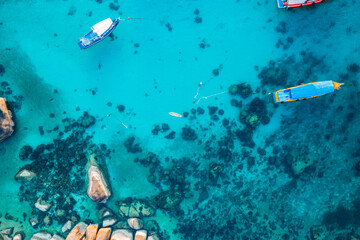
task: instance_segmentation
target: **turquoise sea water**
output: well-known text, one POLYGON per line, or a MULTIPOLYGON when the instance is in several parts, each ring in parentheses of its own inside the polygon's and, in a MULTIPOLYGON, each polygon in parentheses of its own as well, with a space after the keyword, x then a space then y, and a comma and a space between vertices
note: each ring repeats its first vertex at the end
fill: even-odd
MULTIPOLYGON (((276 1, 215 1, 191 0, 169 1, 10 1, 0 1, 0 62, 6 69, 0 80, 9 83, 12 93, 2 97, 22 105, 13 109, 16 127, 15 134, 0 144, 0 158, 2 163, 0 182, 3 189, 1 197, 1 229, 11 226, 26 233, 27 237, 41 229, 53 232, 60 231, 61 225, 54 220, 51 226, 31 227, 27 219, 38 214, 33 202, 44 189, 37 189, 38 196, 27 199, 20 194, 20 183, 14 180, 15 173, 31 160, 23 161, 19 159, 19 150, 25 145, 51 144, 64 129, 64 118, 78 119, 85 111, 96 118, 96 123, 84 133, 92 136, 91 143, 104 144, 112 152, 102 159, 111 184, 112 196, 106 206, 118 213, 117 202, 130 197, 145 200, 157 210, 155 215, 150 218, 156 221, 165 239, 306 239, 311 236, 311 227, 319 225, 324 226, 326 239, 359 234, 359 166, 358 112, 359 42, 360 2, 331 0, 314 6, 292 10, 278 9, 276 1), (338 92, 321 98, 273 106, 264 94, 255 94, 245 99, 227 92, 232 84, 249 83, 254 91, 271 91, 303 83, 324 80, 345 82, 345 87, 338 92), (114 36, 87 50, 80 50, 76 42, 94 24, 108 17, 115 18, 119 16, 142 18, 121 22, 114 32, 114 36), (245 141, 238 140, 247 133, 236 131, 245 129, 245 124, 239 121, 239 114, 257 97, 265 101, 259 111, 270 118, 270 122, 256 127, 245 141), (162 192, 173 189, 177 185, 189 185, 191 195, 182 191, 181 203, 173 209, 162 209, 153 198, 162 192), (157 154, 160 164, 152 167, 159 185, 148 181, 151 166, 144 166, 133 159, 146 157, 149 152, 157 154), (129 153, 123 143, 133 135, 143 152, 129 153), (181 132, 186 125, 195 130, 198 139, 192 141, 183 140, 181 132), (166 180, 165 168, 174 173, 174 165, 181 169, 175 175, 185 175, 185 181, 166 180), (171 128, 167 133, 152 134, 153 126, 167 123, 171 128), (309 165, 304 172, 294 175, 294 164, 302 161, 309 165), (216 111, 219 121, 209 115, 209 106, 224 110, 223 116, 216 111), (190 113, 189 117, 177 118, 170 116, 167 112, 190 113), (214 164, 222 169, 213 180, 211 174, 214 164), (231 99, 242 100, 242 107, 232 107, 231 99), (199 107, 205 110, 205 114, 192 114, 191 110, 199 107), (171 130, 176 132, 174 140, 164 138, 171 130), (257 75, 270 68, 265 80, 257 75), (119 112, 116 105, 125 105, 125 111, 119 112), (230 120, 230 127, 224 127, 223 119, 230 120), (120 5, 117 10, 110 9, 109 4, 120 5), (276 71, 285 72, 287 76, 277 75, 276 71), (217 93, 221 94, 205 99, 197 100, 217 93), (194 100, 200 81, 199 96, 194 100), (42 136, 39 130, 40 125, 45 132, 42 136), (5 218, 6 213, 10 214, 14 219, 5 218)), ((76 203, 73 210, 82 220, 99 221, 95 204, 87 197, 85 184, 83 189, 73 194, 76 203)), ((53 171, 50 166, 42 171, 53 171)), ((59 158, 46 161, 63 161, 59 158)))

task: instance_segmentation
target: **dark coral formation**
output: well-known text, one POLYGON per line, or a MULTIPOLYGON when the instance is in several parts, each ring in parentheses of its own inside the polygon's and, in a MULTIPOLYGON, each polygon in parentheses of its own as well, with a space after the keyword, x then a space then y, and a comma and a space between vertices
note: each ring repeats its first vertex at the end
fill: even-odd
POLYGON ((152 134, 155 135, 159 135, 157 134, 162 133, 167 134, 163 137, 166 139, 174 139, 175 137, 176 132, 175 131, 171 131, 169 134, 168 131, 170 130, 170 126, 166 123, 162 123, 160 127, 160 125, 155 125, 153 131, 152 129, 152 134))
POLYGON ((2 77, 5 73, 5 68, 1 63, 0 65, 0 76, 2 77))
POLYGON ((182 132, 181 135, 184 140, 189 141, 193 141, 197 139, 198 137, 195 131, 195 130, 188 126, 186 126, 182 128, 182 132))
POLYGON ((110 9, 115 11, 119 10, 120 6, 117 0, 115 0, 115 1, 110 3, 109 6, 110 9))
POLYGON ((324 56, 316 56, 311 52, 305 51, 301 51, 298 56, 293 55, 269 61, 268 65, 262 68, 258 76, 261 81, 262 86, 275 86, 288 87, 292 85, 296 85, 302 83, 307 83, 309 78, 312 82, 316 80, 316 72, 322 73, 326 73, 328 70, 328 68, 324 62, 324 56), (301 68, 295 67, 296 66, 301 66, 301 68), (291 79, 291 82, 288 81, 291 79))
MULTIPOLYGON (((166 168, 162 165, 159 156, 153 153, 149 152, 145 158, 136 158, 135 162, 139 163, 145 167, 149 167, 150 173, 147 179, 151 183, 161 191, 158 195, 152 197, 152 204, 162 209, 167 211, 175 216, 182 214, 180 207, 180 203, 186 198, 192 197, 190 186, 190 183, 186 182, 187 167, 193 163, 190 159, 182 158, 184 159, 171 159, 172 165, 170 168, 166 167, 166 168), (163 190, 163 185, 167 186, 168 190, 163 190)), ((171 160, 168 157, 167 160, 171 160)))
POLYGON ((286 86, 288 81, 289 75, 288 71, 282 66, 274 61, 270 61, 267 67, 264 67, 258 75, 258 76, 261 80, 261 84, 264 85, 275 85, 286 86))
POLYGON ((124 145, 129 153, 138 153, 142 152, 142 148, 141 148, 139 143, 135 143, 135 137, 133 136, 129 137, 124 143, 124 145))
POLYGON ((195 23, 201 23, 202 22, 202 18, 199 16, 200 12, 197 8, 194 12, 195 17, 194 20, 195 23))
POLYGON ((348 71, 354 73, 358 73, 360 70, 360 66, 358 64, 354 63, 350 64, 347 68, 348 71))
POLYGON ((88 160, 88 154, 93 153, 103 159, 107 158, 110 152, 104 144, 99 146, 92 143, 91 136, 86 134, 87 129, 93 122, 88 120, 94 118, 86 112, 78 120, 69 119, 64 119, 66 138, 61 134, 51 143, 38 145, 34 148, 28 145, 23 146, 19 153, 20 160, 30 160, 31 163, 24 165, 20 170, 25 170, 35 175, 29 179, 18 178, 21 184, 19 193, 20 201, 28 201, 33 208, 32 214, 32 218, 37 220, 35 226, 40 227, 48 224, 49 219, 53 219, 62 225, 71 216, 77 219, 81 219, 78 213, 73 210, 77 200, 70 196, 73 194, 85 194, 85 167, 88 160), (35 208, 34 203, 39 203, 40 207, 35 208))
POLYGON ((282 21, 276 26, 276 32, 284 34, 288 32, 288 28, 286 22, 282 21))
POLYGON ((247 107, 240 112, 239 119, 240 121, 250 128, 256 128, 258 125, 263 124, 267 124, 271 121, 268 115, 265 102, 259 98, 254 98, 247 107))
POLYGON ((119 112, 124 112, 125 110, 125 106, 123 105, 117 105, 117 108, 119 112))
POLYGON ((251 87, 248 83, 244 82, 240 84, 235 84, 230 86, 229 89, 230 94, 234 95, 238 94, 244 99, 249 97, 253 92, 251 87))
POLYGON ((8 105, 11 106, 12 113, 15 114, 16 112, 17 111, 21 109, 22 103, 24 99, 25 98, 21 95, 15 95, 9 83, 5 81, 2 81, 0 85, 0 96, 6 98, 8 105))

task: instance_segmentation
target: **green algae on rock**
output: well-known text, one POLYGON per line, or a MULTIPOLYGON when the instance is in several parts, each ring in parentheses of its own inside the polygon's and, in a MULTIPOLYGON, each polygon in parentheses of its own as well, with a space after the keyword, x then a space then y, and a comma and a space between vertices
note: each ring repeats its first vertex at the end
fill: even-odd
POLYGON ((234 84, 230 86, 229 89, 229 93, 233 95, 236 95, 238 91, 238 85, 234 84))
POLYGON ((323 225, 315 225, 317 226, 312 226, 311 229, 311 236, 312 240, 323 240, 327 239, 327 234, 326 227, 323 225))
POLYGON ((233 95, 239 94, 242 98, 246 99, 247 98, 252 94, 253 94, 252 88, 251 88, 250 84, 246 83, 247 82, 243 82, 239 84, 234 84, 229 87, 229 93, 233 95))
POLYGON ((116 203, 119 205, 119 212, 122 217, 128 217, 132 218, 133 217, 147 217, 151 216, 155 214, 155 209, 154 209, 148 204, 145 201, 137 199, 136 199, 129 198, 124 201, 120 201, 116 203))
POLYGON ((178 191, 168 190, 163 192, 152 198, 157 207, 168 211, 172 211, 176 210, 179 206, 184 197, 182 193, 178 191))

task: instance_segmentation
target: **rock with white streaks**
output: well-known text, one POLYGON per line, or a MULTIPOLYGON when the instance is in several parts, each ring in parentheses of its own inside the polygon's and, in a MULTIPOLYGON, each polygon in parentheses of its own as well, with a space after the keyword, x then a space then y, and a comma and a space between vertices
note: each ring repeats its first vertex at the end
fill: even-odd
POLYGON ((88 225, 86 223, 82 222, 80 222, 72 229, 66 238, 66 240, 80 240, 84 236, 88 225))
POLYGON ((147 236, 147 231, 145 230, 140 230, 136 231, 135 235, 134 240, 146 240, 147 236))
POLYGON ((134 238, 132 231, 128 229, 120 229, 113 231, 113 232, 111 236, 111 239, 109 240, 133 240, 133 236, 134 238))
POLYGON ((86 240, 96 240, 96 238, 98 230, 98 225, 96 224, 91 224, 87 227, 86 232, 86 240))
POLYGON ((35 207, 41 211, 43 211, 44 212, 49 210, 51 206, 51 203, 50 203, 43 201, 40 197, 35 204, 35 207))
POLYGON ((51 234, 45 231, 40 231, 36 233, 32 236, 31 240, 50 240, 52 236, 51 235, 51 234))
POLYGON ((23 169, 21 170, 16 174, 15 179, 18 180, 24 180, 31 181, 36 175, 35 173, 31 171, 26 169, 23 169))
POLYGON ((97 163, 94 156, 92 155, 91 155, 88 163, 87 170, 87 174, 88 186, 87 193, 91 200, 95 201, 93 202, 105 203, 111 195, 110 188, 108 183, 104 175, 104 174, 97 163))
POLYGON ((103 228, 99 229, 98 234, 97 232, 96 240, 109 240, 111 235, 111 228, 103 228))
POLYGON ((141 219, 137 218, 129 218, 127 221, 130 227, 136 230, 141 229, 143 227, 143 223, 141 219))

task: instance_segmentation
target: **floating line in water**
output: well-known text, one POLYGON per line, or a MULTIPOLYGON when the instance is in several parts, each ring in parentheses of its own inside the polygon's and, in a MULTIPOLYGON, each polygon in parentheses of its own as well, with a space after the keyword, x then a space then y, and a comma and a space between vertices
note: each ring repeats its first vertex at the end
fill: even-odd
POLYGON ((198 87, 196 95, 195 94, 194 99, 196 99, 199 94, 200 88, 201 87, 203 83, 201 82, 200 82, 198 87))
POLYGON ((128 126, 126 125, 119 119, 115 116, 111 115, 113 114, 109 114, 105 116, 107 117, 111 117, 112 116, 118 121, 126 128, 128 128, 128 126))
POLYGON ((199 103, 201 99, 205 99, 205 100, 211 97, 223 94, 227 92, 228 91, 224 91, 222 92, 221 92, 207 96, 203 97, 200 97, 195 104, 198 104, 199 103))

